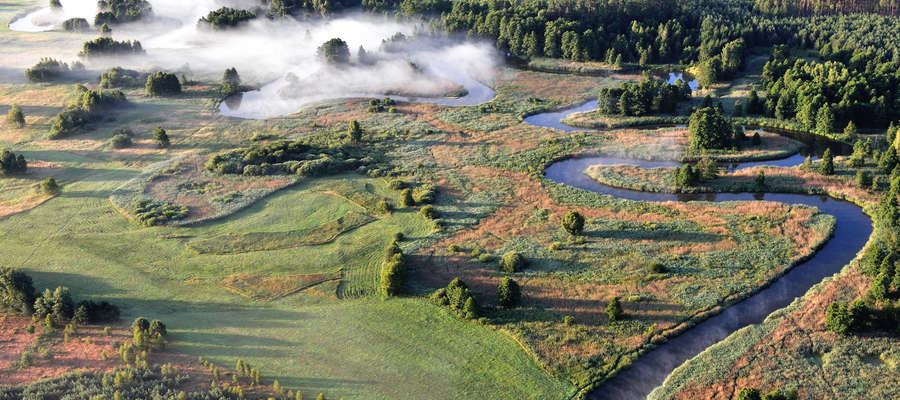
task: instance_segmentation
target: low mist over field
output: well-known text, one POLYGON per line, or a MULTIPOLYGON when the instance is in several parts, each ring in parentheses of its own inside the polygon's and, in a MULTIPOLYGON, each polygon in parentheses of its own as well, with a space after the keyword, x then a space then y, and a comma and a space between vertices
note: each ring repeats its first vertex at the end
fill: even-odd
MULTIPOLYGON (((431 97, 470 95, 459 102, 474 104, 490 100, 493 94, 477 81, 489 81, 497 64, 495 52, 490 45, 416 34, 424 27, 390 18, 360 14, 346 14, 323 20, 299 21, 292 19, 271 20, 261 16, 236 28, 217 30, 198 25, 197 21, 211 11, 224 6, 254 9, 257 1, 212 1, 184 2, 168 0, 153 0, 153 17, 139 22, 113 26, 112 37, 117 40, 139 40, 147 55, 85 60, 88 69, 100 70, 114 66, 151 70, 164 70, 183 74, 190 78, 219 79, 226 68, 235 67, 245 83, 262 88, 244 95, 239 111, 222 108, 227 115, 256 118, 288 114, 311 102, 333 98, 392 94, 431 97), (350 64, 337 66, 324 63, 317 55, 317 48, 331 38, 339 38, 347 43, 351 55, 350 64), (362 46, 366 55, 362 60, 357 56, 362 46)), ((97 10, 93 0, 63 0, 63 11, 40 10, 33 14, 47 12, 55 16, 57 24, 65 18, 89 16, 97 10)), ((233 98, 230 105, 238 107, 233 98)))

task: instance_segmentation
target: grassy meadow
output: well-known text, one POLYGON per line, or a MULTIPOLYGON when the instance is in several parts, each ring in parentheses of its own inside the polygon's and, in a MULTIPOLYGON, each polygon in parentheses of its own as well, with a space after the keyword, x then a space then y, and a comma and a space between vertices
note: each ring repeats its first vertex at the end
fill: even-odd
MULTIPOLYGON (((571 134, 525 124, 521 116, 572 105, 595 96, 598 89, 641 77, 613 72, 575 76, 501 68, 492 84, 498 96, 487 105, 454 108, 425 104, 397 104, 395 113, 366 113, 367 99, 334 100, 313 105, 288 116, 256 121, 219 116, 217 82, 200 77, 177 98, 149 98, 142 89, 125 90, 129 105, 112 111, 79 133, 60 140, 47 140, 50 120, 69 101, 75 82, 96 86, 96 78, 25 84, 21 67, 45 56, 71 57, 88 35, 8 33, 5 23, 13 15, 37 2, 19 0, 1 5, 0 113, 19 103, 27 116, 24 130, 0 124, 0 144, 24 155, 31 166, 25 175, 0 178, 0 249, 6 264, 27 270, 38 287, 68 286, 77 297, 110 301, 122 307, 124 322, 139 316, 163 320, 169 327, 172 351, 231 367, 239 358, 259 367, 265 382, 277 379, 282 386, 344 399, 557 399, 570 398, 607 379, 648 348, 756 290, 826 241, 835 222, 815 209, 768 203, 642 203, 612 198, 548 182, 541 172, 551 161, 574 154, 589 153, 681 157, 683 131, 627 129, 571 134), (196 167, 214 154, 268 140, 306 140, 329 144, 343 140, 349 120, 358 120, 369 144, 380 144, 397 177, 346 172, 313 178, 220 176, 196 167), (404 234, 400 245, 409 260, 404 296, 384 301, 376 294, 384 251, 396 233, 404 234), (482 308, 481 318, 469 322, 428 301, 428 295, 457 276, 466 281, 482 308), (144 228, 130 219, 128 207, 138 196, 185 205, 192 214, 184 223, 144 228), (496 260, 513 250, 529 260, 524 271, 511 274, 524 288, 521 308, 498 309, 495 293, 502 274, 496 260), (381 200, 401 205, 400 193, 390 187, 393 179, 437 185, 436 220, 420 215, 418 206, 379 210, 381 200), (559 228, 563 214, 576 209, 587 218, 584 236, 572 237, 559 228), (108 141, 121 126, 135 131, 135 146, 115 150, 108 141), (612 297, 621 297, 627 318, 610 322, 603 308, 612 297), (50 175, 63 186, 59 196, 40 195, 36 183, 50 175), (155 126, 166 128, 173 146, 158 150, 151 140, 155 126), (647 270, 654 261, 666 265, 665 273, 647 270), (195 168, 178 169, 188 159, 195 168)), ((774 140, 765 152, 796 152, 796 144, 774 140)))

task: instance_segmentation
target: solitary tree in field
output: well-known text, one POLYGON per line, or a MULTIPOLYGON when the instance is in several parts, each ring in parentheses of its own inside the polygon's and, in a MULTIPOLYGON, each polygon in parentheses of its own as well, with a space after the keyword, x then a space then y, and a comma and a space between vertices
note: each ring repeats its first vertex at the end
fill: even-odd
POLYGON ((157 126, 154 131, 154 141, 156 142, 157 146, 161 148, 165 148, 170 146, 170 141, 168 136, 166 130, 161 127, 162 126, 157 126))
POLYGON ((501 257, 500 264, 503 270, 508 273, 513 273, 519 271, 524 268, 526 262, 523 256, 522 256, 517 252, 513 251, 509 251, 501 257))
POLYGON ((226 95, 230 95, 235 93, 240 90, 241 81, 240 77, 238 73, 234 67, 226 69, 223 76, 222 87, 222 92, 226 95))
POLYGON ((350 120, 348 127, 348 134, 352 143, 359 143, 362 139, 362 130, 357 120, 350 120))
POLYGON ((170 96, 180 94, 182 90, 181 83, 176 75, 160 71, 149 75, 145 86, 146 91, 149 96, 170 96))
POLYGON ((521 297, 521 293, 519 285, 512 279, 508 277, 504 277, 497 289, 498 304, 502 307, 506 308, 510 308, 514 307, 518 304, 521 297))
POLYGON ((850 327, 850 320, 844 304, 837 302, 833 302, 827 307, 826 315, 825 328, 838 334, 845 335, 849 333, 850 327))
POLYGON ((58 194, 60 189, 58 184, 54 178, 46 178, 40 182, 41 192, 49 195, 53 195, 58 194))
POLYGON ((19 128, 23 128, 25 124, 25 120, 24 115, 20 107, 14 104, 9 110, 6 118, 7 122, 19 128))
POLYGON ((830 149, 826 149, 823 154, 822 161, 819 167, 819 172, 824 175, 834 175, 834 167, 833 158, 830 149))
POLYGON ((576 211, 569 211, 564 217, 562 221, 562 227, 570 234, 575 236, 580 235, 583 231, 585 220, 581 214, 576 211))
POLYGON ((605 310, 607 314, 610 321, 615 321, 622 318, 624 312, 618 297, 613 297, 607 305, 605 310))
POLYGON ((336 65, 349 63, 350 59, 350 55, 349 48, 346 42, 339 38, 333 38, 321 45, 317 50, 317 56, 328 64, 336 65))

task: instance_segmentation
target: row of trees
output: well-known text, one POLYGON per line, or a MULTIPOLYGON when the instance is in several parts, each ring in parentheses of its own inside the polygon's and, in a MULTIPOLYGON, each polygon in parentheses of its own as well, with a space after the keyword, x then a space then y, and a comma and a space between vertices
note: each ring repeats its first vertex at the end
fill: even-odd
POLYGON ((401 292, 405 274, 406 264, 405 257, 399 246, 398 239, 397 237, 390 243, 386 249, 385 256, 382 266, 380 277, 380 292, 383 297, 387 298, 395 296, 401 292))
POLYGON ((639 116, 658 113, 674 114, 680 102, 690 99, 692 91, 689 85, 681 79, 677 80, 674 85, 663 81, 650 79, 637 83, 624 82, 619 88, 601 88, 598 98, 598 112, 602 114, 630 116, 639 116))
POLYGON ((119 316, 118 308, 107 302, 95 302, 88 300, 75 304, 68 288, 60 286, 53 290, 47 289, 40 295, 35 291, 31 277, 20 270, 8 267, 0 267, 0 310, 26 315, 32 315, 39 320, 45 320, 49 328, 63 325, 69 321, 73 321, 80 324, 107 322, 117 320, 119 316))

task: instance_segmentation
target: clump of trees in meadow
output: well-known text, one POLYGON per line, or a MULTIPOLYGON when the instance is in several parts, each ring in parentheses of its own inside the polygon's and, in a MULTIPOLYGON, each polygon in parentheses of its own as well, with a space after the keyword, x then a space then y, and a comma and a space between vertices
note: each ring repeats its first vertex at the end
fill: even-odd
POLYGON ((64 21, 62 25, 63 29, 68 32, 86 32, 90 30, 90 23, 86 19, 82 18, 71 18, 64 21))
POLYGON ((103 88, 128 88, 139 87, 145 84, 149 74, 119 67, 113 67, 100 74, 100 86, 103 88))
POLYGON ((434 292, 431 297, 432 301, 440 306, 448 308, 452 312, 461 318, 468 319, 474 319, 479 317, 479 307, 471 291, 465 283, 457 277, 448 284, 446 288, 441 288, 434 292))
POLYGON ((17 105, 13 104, 7 114, 6 118, 6 122, 20 129, 24 127, 26 122, 24 114, 21 108, 17 105))
POLYGON ((341 65, 349 63, 350 59, 350 55, 349 48, 346 42, 339 38, 332 38, 320 46, 317 50, 317 56, 326 63, 334 65, 341 65))
POLYGON ((144 226, 153 226, 165 224, 169 222, 186 218, 189 214, 189 210, 187 207, 163 201, 157 201, 145 199, 140 199, 134 201, 133 208, 133 214, 138 223, 144 226))
POLYGON ((380 277, 380 292, 383 297, 387 298, 395 296, 400 293, 403 285, 406 265, 405 257, 399 246, 398 240, 394 239, 387 247, 385 253, 385 258, 383 262, 380 277))
POLYGON ((32 82, 51 82, 60 79, 66 74, 73 70, 83 70, 83 65, 77 62, 71 67, 65 63, 54 59, 45 57, 40 60, 37 64, 25 70, 25 75, 28 80, 32 82))
POLYGON ((119 319, 119 312, 117 307, 107 302, 95 302, 90 300, 74 303, 68 288, 60 286, 52 290, 48 288, 39 294, 34 288, 32 278, 24 272, 18 269, 7 267, 0 267, 0 310, 34 317, 35 320, 43 320, 49 329, 64 325, 69 322, 75 322, 80 324, 97 323, 113 321, 119 319))
POLYGON ((27 162, 22 154, 14 154, 10 149, 5 149, 0 152, 0 175, 6 175, 24 173, 27 169, 27 162))
POLYGON ((220 88, 220 91, 224 97, 227 97, 237 93, 241 90, 241 79, 236 69, 237 68, 232 67, 225 70, 220 88))
POLYGON ((81 85, 76 85, 74 92, 75 102, 70 104, 51 121, 50 139, 58 139, 71 134, 91 122, 102 118, 103 114, 113 108, 126 102, 125 94, 119 90, 91 90, 81 85))
POLYGON ((139 41, 117 41, 109 37, 99 37, 83 44, 82 49, 78 56, 86 58, 108 56, 139 55, 146 54, 139 41))
POLYGON ((598 97, 598 112, 602 114, 630 116, 640 116, 659 113, 671 114, 675 113, 680 102, 690 99, 692 91, 685 81, 679 80, 673 85, 663 81, 651 79, 636 83, 624 82, 620 88, 602 88, 598 97))
POLYGON ((248 10, 238 9, 227 7, 223 7, 216 10, 211 11, 205 16, 199 19, 198 26, 203 27, 207 27, 219 30, 233 28, 256 18, 258 16, 253 12, 248 10))
POLYGON ((148 96, 174 96, 180 94, 182 90, 182 86, 177 76, 175 74, 159 71, 148 76, 146 81, 145 88, 148 96))

